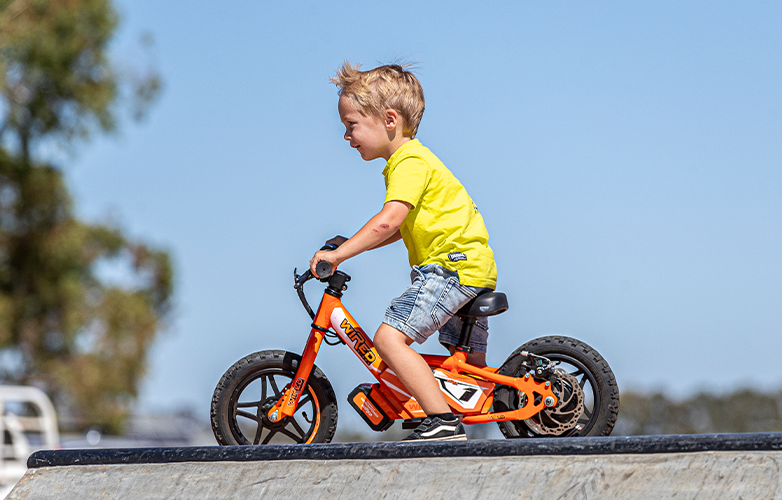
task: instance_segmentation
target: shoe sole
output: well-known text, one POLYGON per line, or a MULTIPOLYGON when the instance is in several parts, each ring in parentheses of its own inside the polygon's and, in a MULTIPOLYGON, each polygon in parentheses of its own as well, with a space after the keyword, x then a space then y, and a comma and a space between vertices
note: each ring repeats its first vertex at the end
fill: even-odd
POLYGON ((467 439, 466 435, 459 435, 457 436, 451 436, 436 438, 422 438, 420 439, 406 440, 402 442, 418 442, 441 441, 466 441, 467 439))

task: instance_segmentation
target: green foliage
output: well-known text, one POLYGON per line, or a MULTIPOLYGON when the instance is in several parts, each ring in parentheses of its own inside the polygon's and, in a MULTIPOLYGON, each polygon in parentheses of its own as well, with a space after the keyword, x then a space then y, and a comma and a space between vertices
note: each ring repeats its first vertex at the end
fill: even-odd
MULTIPOLYGON (((94 127, 109 131, 115 127, 115 105, 122 90, 125 86, 135 118, 141 118, 161 90, 161 81, 155 73, 143 76, 127 71, 119 71, 107 60, 106 47, 118 23, 118 18, 109 0, 0 0, 0 91, 5 107, 3 120, 0 124, 0 141, 6 132, 15 133, 22 157, 29 161, 31 142, 44 137, 58 137, 66 143, 76 138, 86 138, 94 127)), ((151 37, 146 37, 146 45, 151 44, 151 37)))
POLYGON ((117 90, 116 79, 106 58, 104 49, 117 24, 117 17, 107 0, 81 0, 77 2, 65 0, 6 0, 0 24, 0 49, 2 53, 2 92, 8 107, 5 126, 18 133, 24 156, 29 156, 29 144, 32 139, 51 134, 63 135, 67 140, 75 135, 85 136, 88 131, 88 121, 95 121, 106 130, 114 125, 110 105, 115 99, 117 90))
POLYGON ((126 83, 136 87, 139 100, 136 111, 153 100, 160 86, 157 78, 119 78, 106 57, 106 46, 117 24, 117 17, 108 0, 0 0, 0 217, 0 377, 4 382, 41 385, 52 396, 61 414, 78 429, 98 424, 110 432, 119 431, 137 394, 150 346, 169 312, 172 289, 172 267, 167 253, 127 239, 115 226, 85 224, 74 217, 72 203, 60 169, 32 159, 35 143, 51 137, 67 142, 88 136, 95 127, 109 131, 114 125, 118 89, 126 83), (123 284, 109 283, 100 278, 99 268, 107 263, 123 268, 123 284))
POLYGON ((738 391, 720 396, 706 393, 701 393, 682 401, 674 401, 661 393, 643 394, 629 391, 620 395, 621 402, 619 418, 614 433, 621 435, 688 434, 745 432, 782 432, 782 391, 774 393, 763 393, 747 389, 738 391))

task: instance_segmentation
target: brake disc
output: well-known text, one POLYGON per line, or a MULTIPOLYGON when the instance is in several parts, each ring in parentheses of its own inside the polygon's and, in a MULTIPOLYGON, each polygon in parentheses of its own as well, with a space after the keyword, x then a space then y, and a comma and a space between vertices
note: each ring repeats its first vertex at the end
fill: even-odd
POLYGON ((539 435, 559 435, 575 427, 584 410, 584 393, 576 377, 557 367, 551 379, 553 392, 557 395, 558 403, 555 407, 545 409, 524 422, 531 430, 539 435))

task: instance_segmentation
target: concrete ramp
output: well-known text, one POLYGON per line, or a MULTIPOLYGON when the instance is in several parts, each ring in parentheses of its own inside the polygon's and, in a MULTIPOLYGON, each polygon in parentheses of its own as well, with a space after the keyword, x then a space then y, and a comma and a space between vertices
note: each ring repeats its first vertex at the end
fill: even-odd
POLYGON ((28 461, 30 469, 8 498, 13 499, 293 499, 467 499, 633 499, 782 499, 782 433, 766 434, 550 439, 448 443, 386 443, 311 445, 55 451, 37 452, 28 461))

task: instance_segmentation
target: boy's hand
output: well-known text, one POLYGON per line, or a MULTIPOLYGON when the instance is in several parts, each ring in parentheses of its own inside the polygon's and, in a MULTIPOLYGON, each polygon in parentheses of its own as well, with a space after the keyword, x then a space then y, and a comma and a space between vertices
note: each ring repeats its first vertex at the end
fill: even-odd
MULTIPOLYGON (((331 264, 332 268, 336 270, 338 264, 342 262, 342 260, 336 258, 336 255, 333 250, 322 250, 317 252, 310 261, 311 267, 311 272, 317 277, 316 267, 318 262, 325 261, 331 264)), ((348 238, 338 235, 325 242, 326 245, 334 245, 338 247, 348 240, 348 238)))
POLYGON ((311 258, 310 263, 310 269, 313 275, 317 277, 317 273, 316 268, 317 264, 322 261, 328 262, 332 267, 335 270, 342 260, 338 259, 335 251, 322 250, 315 253, 315 255, 311 258))

